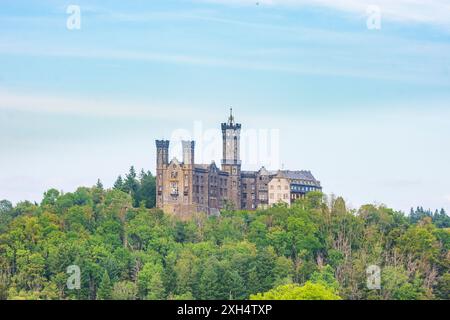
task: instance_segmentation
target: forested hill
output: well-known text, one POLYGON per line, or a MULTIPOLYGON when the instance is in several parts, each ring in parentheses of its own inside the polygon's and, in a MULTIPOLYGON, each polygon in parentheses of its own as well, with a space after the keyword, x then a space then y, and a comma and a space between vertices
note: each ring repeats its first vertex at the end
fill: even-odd
POLYGON ((0 299, 449 299, 450 285, 450 240, 449 219, 444 211, 432 213, 419 208, 409 216, 382 206, 365 205, 358 210, 348 210, 342 198, 326 197, 320 193, 313 192, 290 208, 280 205, 269 209, 254 212, 240 211, 224 211, 219 218, 198 214, 189 221, 180 221, 152 207, 154 203, 154 178, 149 172, 136 175, 134 169, 123 178, 118 179, 114 189, 105 190, 100 182, 92 188, 80 188, 72 193, 61 193, 53 189, 46 192, 40 205, 22 201, 14 206, 8 201, 0 201, 0 299), (381 267, 381 289, 368 289, 366 270, 371 264, 381 267), (80 289, 69 289, 67 268, 74 265, 79 266, 81 273, 80 289))

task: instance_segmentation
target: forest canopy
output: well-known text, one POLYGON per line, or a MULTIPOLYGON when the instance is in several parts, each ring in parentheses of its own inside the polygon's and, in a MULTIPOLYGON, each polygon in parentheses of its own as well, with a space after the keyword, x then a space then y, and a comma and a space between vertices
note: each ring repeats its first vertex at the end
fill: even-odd
POLYGON ((209 217, 199 213, 186 221, 167 215, 155 208, 155 180, 151 173, 142 171, 139 175, 132 168, 125 178, 119 177, 112 189, 105 189, 100 181, 92 188, 80 187, 75 192, 64 193, 52 188, 45 193, 41 203, 21 202, 13 205, 7 200, 0 201, 0 299, 130 299, 400 299, 449 299, 450 285, 450 229, 449 217, 444 210, 433 212, 419 208, 412 210, 409 216, 384 206, 365 205, 357 210, 347 209, 343 198, 312 192, 289 208, 281 204, 265 210, 249 211, 222 211, 220 216, 209 217), (367 269, 371 264, 381 268, 381 289, 369 289, 367 285, 367 269), (80 271, 80 289, 68 288, 68 266, 78 266, 80 271))

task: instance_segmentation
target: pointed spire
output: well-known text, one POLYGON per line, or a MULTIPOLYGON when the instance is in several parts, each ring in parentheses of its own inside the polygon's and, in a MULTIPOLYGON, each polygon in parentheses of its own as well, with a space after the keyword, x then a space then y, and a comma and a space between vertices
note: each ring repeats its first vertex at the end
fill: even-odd
POLYGON ((228 121, 229 125, 234 125, 234 118, 232 112, 232 110, 234 109, 230 108, 230 115, 228 121))

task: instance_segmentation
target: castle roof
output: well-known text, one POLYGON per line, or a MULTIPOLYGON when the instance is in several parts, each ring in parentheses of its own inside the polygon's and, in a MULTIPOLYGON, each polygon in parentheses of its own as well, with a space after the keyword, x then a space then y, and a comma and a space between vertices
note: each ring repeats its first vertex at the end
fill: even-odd
POLYGON ((310 171, 303 170, 299 171, 283 170, 278 174, 280 174, 286 178, 292 180, 298 180, 311 182, 318 186, 320 186, 320 182, 317 180, 315 178, 310 171))
POLYGON ((194 167, 196 169, 209 170, 210 164, 195 164, 194 167))
POLYGON ((228 173, 220 170, 216 165, 214 161, 210 164, 195 164, 194 166, 194 170, 199 171, 207 172, 211 170, 211 169, 215 169, 219 174, 224 175, 224 174, 228 175, 228 173))

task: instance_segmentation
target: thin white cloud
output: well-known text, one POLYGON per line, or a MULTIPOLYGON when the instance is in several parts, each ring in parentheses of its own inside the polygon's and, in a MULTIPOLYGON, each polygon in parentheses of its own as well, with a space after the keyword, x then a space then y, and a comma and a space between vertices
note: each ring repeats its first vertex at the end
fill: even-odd
POLYGON ((366 15, 367 6, 374 5, 379 6, 384 18, 396 21, 402 22, 423 23, 449 27, 450 25, 450 2, 447 0, 261 0, 257 1, 253 0, 199 0, 203 2, 231 5, 248 5, 255 6, 256 2, 263 6, 277 6, 296 7, 315 6, 326 7, 353 14, 357 17, 366 15))
MULTIPOLYGON (((406 63, 396 63, 398 71, 392 72, 385 67, 387 62, 379 59, 372 61, 366 60, 358 60, 345 54, 341 56, 336 56, 324 63, 313 59, 325 54, 320 52, 312 51, 308 53, 315 63, 305 63, 302 59, 292 60, 286 59, 282 55, 268 58, 264 55, 256 56, 255 54, 233 58, 220 56, 189 54, 155 53, 132 50, 122 50, 87 48, 83 50, 69 48, 65 49, 40 46, 20 43, 0 44, 0 54, 8 54, 30 56, 59 57, 89 59, 106 59, 120 61, 159 62, 163 63, 239 69, 248 70, 297 74, 304 75, 337 76, 371 79, 391 80, 409 83, 448 84, 448 79, 445 74, 438 73, 424 61, 424 65, 413 66, 406 63)), ((280 49, 285 53, 289 53, 289 49, 280 49)), ((305 57, 309 57, 307 52, 305 57)), ((443 47, 437 46, 436 49, 443 47)))
POLYGON ((41 94, 33 92, 18 92, 9 90, 4 88, 0 88, 0 110, 12 110, 30 112, 60 114, 117 117, 150 117, 154 119, 168 120, 173 117, 173 113, 181 117, 192 115, 192 108, 170 105, 166 103, 122 102, 96 98, 85 98, 46 94, 41 94))

